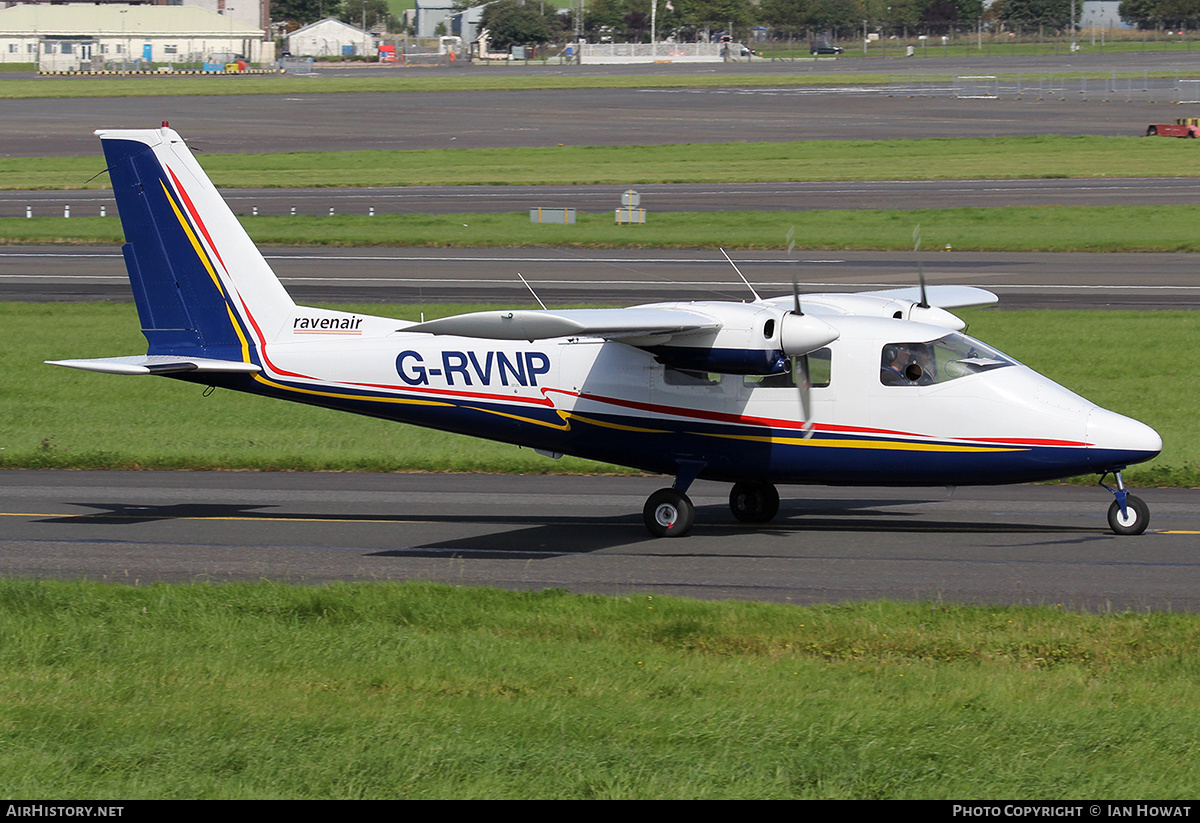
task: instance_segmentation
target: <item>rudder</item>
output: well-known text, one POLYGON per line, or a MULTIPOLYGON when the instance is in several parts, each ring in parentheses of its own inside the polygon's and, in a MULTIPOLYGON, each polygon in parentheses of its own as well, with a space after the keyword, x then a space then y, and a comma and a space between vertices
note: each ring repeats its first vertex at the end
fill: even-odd
POLYGON ((126 241, 123 252, 149 354, 194 355, 225 360, 257 361, 256 340, 271 339, 294 308, 292 300, 177 133, 166 127, 153 130, 102 130, 95 133, 101 138, 126 241))

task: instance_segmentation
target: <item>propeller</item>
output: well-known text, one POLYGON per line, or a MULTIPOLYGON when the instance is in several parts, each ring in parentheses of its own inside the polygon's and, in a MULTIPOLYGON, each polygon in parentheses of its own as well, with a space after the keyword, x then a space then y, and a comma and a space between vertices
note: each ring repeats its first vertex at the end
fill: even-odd
POLYGON ((786 356, 792 357, 804 355, 823 347, 837 339, 841 333, 827 323, 812 315, 806 315, 801 311, 798 284, 793 280, 794 300, 794 309, 782 317, 780 335, 780 346, 786 356))
MULTIPOLYGON (((957 331, 964 329, 966 325, 961 319, 942 308, 931 306, 928 297, 926 279, 923 268, 923 261, 918 258, 918 269, 919 301, 913 305, 908 314, 908 319, 918 322, 928 323, 957 331)), ((917 224, 913 232, 914 246, 914 253, 919 252, 921 243, 920 232, 920 224, 917 224)))
POLYGON ((803 439, 810 439, 813 433, 810 390, 811 386, 808 356, 810 352, 829 344, 840 335, 837 330, 815 317, 804 315, 797 280, 792 278, 794 307, 783 319, 780 335, 781 347, 792 362, 792 376, 799 393, 803 439))
MULTIPOLYGON (((918 308, 929 309, 930 305, 927 298, 926 281, 923 270, 923 262, 918 255, 918 273, 920 293, 920 300, 917 304, 918 308)), ((914 255, 919 252, 921 244, 921 233, 919 222, 915 227, 913 232, 914 248, 914 255)))

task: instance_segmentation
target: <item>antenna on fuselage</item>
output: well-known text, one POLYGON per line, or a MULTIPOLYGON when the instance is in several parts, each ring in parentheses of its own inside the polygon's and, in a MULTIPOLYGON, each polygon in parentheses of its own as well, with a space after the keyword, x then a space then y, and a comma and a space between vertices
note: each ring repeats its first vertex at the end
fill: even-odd
POLYGON ((735 271, 750 290, 754 297, 756 302, 762 302, 762 299, 738 267, 722 247, 720 250, 735 271))
POLYGON ((516 273, 523 283, 532 294, 543 310, 548 310, 545 305, 540 299, 532 287, 520 273, 516 273))

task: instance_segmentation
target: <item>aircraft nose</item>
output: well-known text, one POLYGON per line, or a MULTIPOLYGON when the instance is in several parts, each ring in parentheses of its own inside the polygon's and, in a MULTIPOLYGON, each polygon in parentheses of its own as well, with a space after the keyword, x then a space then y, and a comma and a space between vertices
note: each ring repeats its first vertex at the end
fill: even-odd
POLYGON ((1152 428, 1134 419, 1103 409, 1096 408, 1089 415, 1087 425, 1087 440, 1093 448, 1127 453, 1132 453, 1128 462, 1136 462, 1150 459, 1158 454, 1162 448, 1161 436, 1152 428))

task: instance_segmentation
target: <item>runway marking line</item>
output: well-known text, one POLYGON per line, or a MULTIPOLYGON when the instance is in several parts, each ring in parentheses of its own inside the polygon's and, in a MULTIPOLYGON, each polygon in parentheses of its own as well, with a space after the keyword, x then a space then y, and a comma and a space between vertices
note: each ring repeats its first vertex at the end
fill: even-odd
POLYGON ((266 515, 257 517, 235 516, 144 515, 133 512, 125 514, 99 513, 48 513, 0 512, 1 517, 20 517, 66 519, 103 519, 153 521, 166 520, 254 521, 263 522, 317 522, 340 523, 424 523, 429 524, 439 522, 415 519, 379 518, 340 518, 272 516, 266 515))
MULTIPOLYGON (((0 517, 50 518, 57 519, 100 519, 154 521, 169 520, 276 522, 357 523, 431 524, 445 522, 438 520, 383 518, 353 518, 270 516, 197 516, 175 515, 144 515, 131 512, 127 514, 97 513, 44 513, 22 512, 0 512, 0 517)), ((1148 529, 1146 533, 1151 534, 1178 535, 1199 535, 1200 530, 1158 530, 1148 529)))

